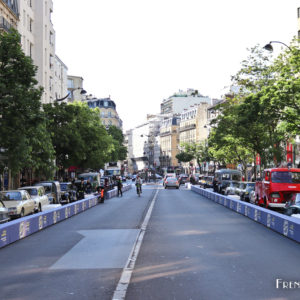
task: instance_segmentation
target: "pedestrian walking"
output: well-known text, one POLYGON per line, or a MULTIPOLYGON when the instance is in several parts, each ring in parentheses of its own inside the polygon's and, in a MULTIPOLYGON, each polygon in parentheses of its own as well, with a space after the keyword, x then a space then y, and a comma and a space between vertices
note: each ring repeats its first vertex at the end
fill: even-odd
POLYGON ((122 198, 122 189, 123 185, 120 176, 117 180, 117 183, 118 195, 119 198, 120 193, 122 198))

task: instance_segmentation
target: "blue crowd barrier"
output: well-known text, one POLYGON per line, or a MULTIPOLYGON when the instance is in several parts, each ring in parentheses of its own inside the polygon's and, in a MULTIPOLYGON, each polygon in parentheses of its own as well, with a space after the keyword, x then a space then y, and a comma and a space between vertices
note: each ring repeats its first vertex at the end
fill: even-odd
MULTIPOLYGON (((98 204, 98 196, 92 195, 88 196, 84 199, 80 200, 60 207, 54 208, 48 211, 42 212, 11 221, 0 225, 0 248, 26 237, 45 228, 67 219, 84 211, 98 204)), ((108 191, 107 196, 108 199, 112 198, 117 195, 117 190, 116 189, 108 191)), ((122 189, 124 192, 130 190, 132 185, 124 185, 122 189)))
POLYGON ((300 242, 300 219, 284 215, 268 209, 235 199, 210 191, 201 188, 196 186, 192 186, 191 190, 211 200, 247 217, 257 222, 262 224, 271 229, 295 241, 300 242))

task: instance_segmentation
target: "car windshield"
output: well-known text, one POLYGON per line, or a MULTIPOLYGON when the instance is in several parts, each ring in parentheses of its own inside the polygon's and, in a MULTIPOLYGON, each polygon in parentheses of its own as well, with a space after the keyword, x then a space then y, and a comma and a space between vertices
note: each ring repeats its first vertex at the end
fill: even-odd
POLYGON ((45 193, 51 193, 51 185, 43 185, 45 190, 45 193))
POLYGON ((61 182, 60 186, 62 191, 66 191, 67 190, 68 184, 62 184, 61 182))
POLYGON ((91 183, 93 180, 93 175, 80 175, 79 178, 83 178, 85 180, 89 180, 91 183))
POLYGON ((2 195, 3 195, 3 199, 1 200, 8 201, 17 201, 15 200, 19 201, 22 200, 22 194, 19 192, 3 192, 2 195))
POLYGON ((27 192, 32 196, 37 196, 38 194, 38 190, 33 188, 29 189, 26 189, 27 192))
POLYGON ((276 171, 271 173, 271 181, 274 183, 293 183, 300 184, 300 172, 293 172, 289 171, 279 172, 276 171))

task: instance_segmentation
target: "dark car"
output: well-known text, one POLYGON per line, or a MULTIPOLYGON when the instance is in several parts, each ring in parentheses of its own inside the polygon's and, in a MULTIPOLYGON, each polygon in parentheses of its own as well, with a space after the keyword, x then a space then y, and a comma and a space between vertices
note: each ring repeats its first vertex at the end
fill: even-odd
POLYGON ((179 179, 180 186, 182 184, 183 184, 187 183, 189 180, 189 179, 188 175, 184 174, 180 174, 178 179, 179 179))
POLYGON ((245 184, 245 188, 240 190, 240 200, 243 201, 250 202, 250 196, 251 192, 255 190, 255 182, 246 182, 245 184))
POLYGON ((77 200, 76 191, 76 187, 70 182, 62 182, 61 184, 60 182, 61 192, 61 204, 65 204, 69 203, 74 202, 77 200))
POLYGON ((285 207, 284 210, 284 214, 290 216, 296 214, 300 214, 300 193, 293 193, 295 194, 291 194, 290 197, 291 199, 287 202, 285 207))

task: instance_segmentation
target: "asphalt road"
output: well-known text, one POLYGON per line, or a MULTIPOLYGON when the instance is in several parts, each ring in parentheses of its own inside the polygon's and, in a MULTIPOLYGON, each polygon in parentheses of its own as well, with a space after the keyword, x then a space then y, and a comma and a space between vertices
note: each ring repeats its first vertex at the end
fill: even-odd
POLYGON ((146 214, 157 188, 159 190, 153 210, 140 250, 127 292, 126 299, 231 299, 300 299, 300 289, 276 289, 276 278, 288 281, 300 281, 300 245, 241 215, 185 189, 161 189, 161 186, 143 186, 143 193, 140 198, 136 196, 134 189, 123 194, 122 198, 114 198, 85 212, 6 247, 0 250, 0 299, 79 299, 111 299, 146 214))

